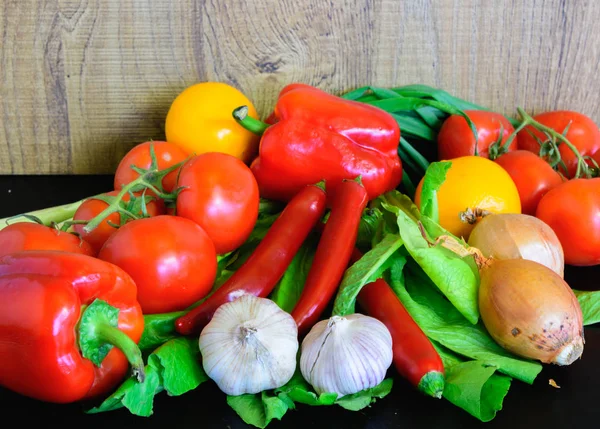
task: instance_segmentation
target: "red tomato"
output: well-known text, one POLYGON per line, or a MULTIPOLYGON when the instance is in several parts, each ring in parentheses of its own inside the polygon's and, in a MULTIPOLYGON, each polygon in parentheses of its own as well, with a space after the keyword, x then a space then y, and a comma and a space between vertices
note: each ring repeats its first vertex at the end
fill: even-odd
MULTIPOLYGON (((582 156, 592 156, 600 150, 600 131, 592 119, 580 113, 571 111, 552 111, 533 116, 533 119, 542 124, 549 127, 562 134, 570 123, 566 137, 577 149, 582 156)), ((529 126, 518 133, 518 144, 520 149, 524 149, 539 154, 540 146, 538 142, 528 131, 532 132, 535 135, 542 141, 546 141, 547 139, 544 133, 529 126)), ((577 157, 569 147, 564 144, 559 144, 559 150, 561 157, 567 167, 568 173, 564 172, 570 177, 574 177, 577 166, 577 157)))
MULTIPOLYGON (((443 160, 447 160, 475 154, 475 140, 472 131, 464 117, 457 115, 452 115, 444 121, 437 138, 438 148, 438 159, 443 160)), ((477 130, 478 138, 478 155, 489 159, 489 147, 499 139, 501 127, 502 129, 502 144, 504 144, 514 129, 508 119, 499 113, 484 111, 469 110, 465 112, 474 124, 477 130)), ((517 149, 516 138, 511 143, 507 150, 510 151, 517 149)))
POLYGON ((175 216, 162 215, 132 221, 119 228, 107 241, 100 251, 98 258, 117 265, 132 277, 138 288, 138 300, 144 314, 151 314, 178 311, 185 309, 208 294, 216 277, 217 263, 215 248, 209 237, 201 227, 190 220, 175 216))
MULTIPOLYGON (((120 215, 117 213, 113 213, 89 233, 85 232, 83 224, 73 226, 74 230, 92 246, 95 255, 97 254, 106 241, 117 229, 110 225, 109 221, 115 224, 120 224, 120 215)), ((74 214, 73 219, 89 221, 108 207, 108 204, 98 199, 90 198, 83 202, 74 214)), ((147 203, 147 209, 148 215, 153 216, 164 214, 166 209, 162 200, 156 199, 147 203)), ((116 191, 112 191, 103 195, 111 196, 115 196, 120 192, 116 191)), ((130 194, 125 194, 122 201, 130 201, 130 194)), ((142 195, 140 193, 134 195, 142 195)))
POLYGON ((523 214, 535 215, 537 206, 541 198, 550 190, 559 185, 563 182, 563 178, 544 160, 531 152, 523 150, 518 150, 506 153, 497 158, 495 162, 504 168, 509 174, 517 186, 521 202, 521 210, 523 214))
POLYGON ((186 188, 178 195, 176 205, 177 215, 193 220, 203 228, 214 243, 218 254, 223 254, 238 248, 249 236, 257 220, 259 204, 259 192, 257 183, 249 167, 236 157, 227 154, 212 152, 197 156, 185 164, 180 173, 178 185, 186 188))
MULTIPOLYGON (((147 169, 151 166, 150 145, 153 145, 157 159, 158 166, 159 170, 163 170, 183 161, 190 155, 180 147, 174 144, 162 141, 149 141, 134 146, 121 160, 115 173, 114 182, 114 190, 121 190, 123 185, 127 184, 139 177, 139 174, 132 169, 130 165, 134 165, 140 168, 147 169)), ((164 177, 162 183, 165 191, 170 192, 174 189, 177 178, 177 169, 164 177)))
POLYGON ((62 232, 50 227, 36 223, 24 222, 18 222, 5 227, 0 232, 0 257, 10 253, 28 250, 54 250, 88 255, 93 256, 94 252, 90 244, 73 234, 66 232, 62 232))
POLYGON ((573 179, 562 184, 549 191, 540 201, 535 215, 550 226, 558 236, 564 251, 565 263, 577 266, 588 266, 600 264, 600 178, 592 179, 573 179))

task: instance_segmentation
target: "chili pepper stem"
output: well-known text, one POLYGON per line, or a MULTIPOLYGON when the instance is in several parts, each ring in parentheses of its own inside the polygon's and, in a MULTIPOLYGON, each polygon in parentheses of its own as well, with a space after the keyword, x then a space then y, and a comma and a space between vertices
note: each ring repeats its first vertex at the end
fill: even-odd
POLYGON ((258 135, 262 135, 266 130, 270 126, 263 122, 248 115, 248 106, 241 106, 233 110, 232 114, 235 120, 243 127, 249 131, 258 135))
POLYGON ((422 377, 418 385, 418 390, 427 395, 441 400, 443 394, 445 383, 445 379, 444 374, 438 371, 430 371, 422 377))
POLYGON ((122 351, 131 365, 133 374, 140 383, 144 382, 145 377, 144 364, 141 351, 134 341, 122 331, 106 323, 99 323, 94 327, 94 331, 98 340, 116 347, 122 351))

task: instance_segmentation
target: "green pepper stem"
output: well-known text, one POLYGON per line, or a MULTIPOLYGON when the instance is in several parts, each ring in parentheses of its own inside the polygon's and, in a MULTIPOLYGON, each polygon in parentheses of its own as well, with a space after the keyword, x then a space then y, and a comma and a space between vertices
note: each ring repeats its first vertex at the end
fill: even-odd
POLYGON ((74 214, 79 207, 84 201, 85 201, 83 199, 75 202, 53 207, 33 211, 1 219, 0 220, 0 231, 12 223, 19 222, 37 222, 33 219, 37 219, 44 225, 49 226, 54 223, 59 223, 67 220, 73 217, 74 214))
POLYGON ((113 345, 122 351, 131 365, 133 374, 141 384, 145 378, 144 363, 140 349, 134 341, 122 331, 106 323, 99 322, 94 327, 94 331, 98 340, 113 345))
POLYGON ((261 135, 265 132, 269 125, 263 122, 248 115, 248 106, 241 106, 233 110, 232 114, 235 120, 243 127, 254 134, 261 135))

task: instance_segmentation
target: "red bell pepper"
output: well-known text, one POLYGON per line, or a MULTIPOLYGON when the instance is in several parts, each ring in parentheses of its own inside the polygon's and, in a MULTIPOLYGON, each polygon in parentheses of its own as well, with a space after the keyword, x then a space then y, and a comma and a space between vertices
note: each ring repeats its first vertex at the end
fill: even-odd
POLYGON ((240 124, 257 133, 263 133, 260 144, 259 155, 250 166, 257 180, 261 196, 270 199, 289 201, 303 186, 325 180, 329 193, 335 194, 343 179, 352 180, 360 176, 369 198, 373 199, 385 192, 395 189, 402 180, 402 165, 397 151, 400 137, 400 129, 394 118, 388 113, 376 107, 338 97, 311 86, 297 83, 286 86, 281 92, 273 113, 268 119, 273 125, 264 124, 244 114, 247 110, 240 106, 233 114, 240 124))
POLYGON ((144 365, 141 354, 136 344, 140 339, 144 325, 143 315, 136 299, 137 290, 134 282, 123 270, 111 264, 86 255, 56 251, 25 251, 2 256, 0 263, 0 385, 28 397, 49 402, 66 403, 97 397, 114 388, 126 375, 130 363, 139 381, 143 381, 144 365))

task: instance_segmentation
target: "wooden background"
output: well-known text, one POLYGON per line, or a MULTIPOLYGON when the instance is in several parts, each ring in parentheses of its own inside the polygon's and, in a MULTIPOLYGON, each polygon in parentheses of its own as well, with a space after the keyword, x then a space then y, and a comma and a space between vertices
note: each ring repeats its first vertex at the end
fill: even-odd
POLYGON ((293 81, 305 82, 337 94, 367 84, 389 86, 422 83, 440 87, 462 97, 512 115, 517 104, 532 112, 559 108, 579 110, 600 122, 598 67, 600 60, 600 1, 568 0, 436 0, 121 0, 0 0, 0 174, 113 173, 122 155, 137 142, 164 138, 164 120, 172 99, 187 86, 200 81, 219 80, 236 86, 252 99, 262 116, 268 114, 281 87, 293 81))

